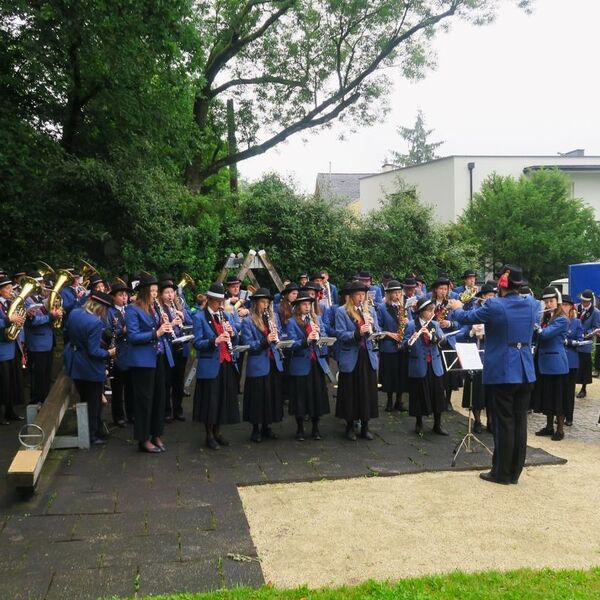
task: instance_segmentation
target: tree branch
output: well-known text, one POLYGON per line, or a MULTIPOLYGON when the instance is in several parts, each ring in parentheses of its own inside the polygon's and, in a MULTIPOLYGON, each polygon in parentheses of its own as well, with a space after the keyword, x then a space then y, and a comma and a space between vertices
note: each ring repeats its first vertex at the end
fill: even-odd
POLYGON ((289 79, 282 77, 266 75, 250 78, 240 78, 231 80, 211 90, 207 96, 210 100, 231 87, 245 85, 264 84, 268 83, 284 85, 292 87, 302 87, 306 83, 302 81, 289 79))

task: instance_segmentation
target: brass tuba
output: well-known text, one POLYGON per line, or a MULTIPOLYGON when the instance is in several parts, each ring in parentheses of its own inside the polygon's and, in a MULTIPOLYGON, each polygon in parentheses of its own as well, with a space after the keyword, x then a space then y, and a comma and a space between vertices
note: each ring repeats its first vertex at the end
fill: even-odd
MULTIPOLYGON (((12 302, 8 311, 9 320, 12 315, 26 316, 26 310, 24 304, 25 299, 34 292, 41 294, 42 292, 42 288, 36 280, 30 277, 24 276, 21 280, 21 289, 19 293, 12 302)), ((10 323, 10 325, 6 331, 5 336, 10 341, 16 340, 23 326, 16 323, 10 323)))
POLYGON ((177 287, 179 288, 183 288, 188 285, 193 288, 195 287, 195 282, 193 278, 188 274, 185 272, 183 272, 181 278, 182 276, 181 280, 177 283, 177 287))
POLYGON ((476 295, 478 291, 477 286, 465 286, 465 290, 460 294, 459 298, 462 304, 466 304, 472 300, 476 295))
POLYGON ((55 277, 55 270, 46 263, 42 261, 37 261, 35 264, 37 271, 45 278, 49 276, 55 277))
POLYGON ((89 278, 93 275, 98 274, 98 270, 86 261, 80 258, 81 265, 80 270, 81 275, 82 287, 87 290, 90 284, 89 278))
MULTIPOLYGON (((56 272, 57 278, 53 288, 50 293, 48 301, 48 308, 49 312, 53 309, 63 309, 63 301, 59 291, 69 282, 72 281, 73 278, 70 272, 66 270, 60 270, 56 272)), ((62 317, 52 321, 52 328, 59 329, 62 325, 62 317)))

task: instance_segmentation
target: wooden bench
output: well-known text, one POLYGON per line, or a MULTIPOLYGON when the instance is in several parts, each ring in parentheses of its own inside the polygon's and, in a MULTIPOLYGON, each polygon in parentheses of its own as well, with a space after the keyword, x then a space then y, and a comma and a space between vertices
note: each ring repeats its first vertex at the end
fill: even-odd
MULTIPOLYGON (((24 448, 18 450, 8 470, 8 478, 11 483, 19 488, 33 489, 38 481, 44 462, 49 452, 52 447, 72 447, 89 448, 89 433, 87 421, 87 406, 78 404, 78 436, 56 436, 57 432, 71 401, 71 381, 65 374, 61 372, 33 421, 28 418, 28 423, 32 422, 43 430, 44 438, 40 446, 34 449, 24 448), (79 410, 81 406, 86 410, 79 410)), ((35 407, 29 406, 28 411, 35 411, 35 407)))

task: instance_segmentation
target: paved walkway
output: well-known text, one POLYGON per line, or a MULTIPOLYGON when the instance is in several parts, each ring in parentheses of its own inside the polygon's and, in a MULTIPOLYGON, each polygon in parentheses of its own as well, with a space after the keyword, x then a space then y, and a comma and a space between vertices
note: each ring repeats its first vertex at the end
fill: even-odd
MULTIPOLYGON (((451 470, 452 450, 465 432, 465 418, 458 413, 447 414, 444 421, 451 434, 448 438, 435 435, 428 428, 421 438, 412 433, 414 420, 405 414, 383 412, 371 425, 376 440, 351 443, 342 438, 343 426, 333 416, 323 419, 323 442, 297 442, 293 439, 295 426, 291 417, 274 427, 282 439, 251 445, 247 423, 227 428, 226 434, 233 445, 216 453, 204 449, 202 427, 192 422, 168 424, 164 438, 169 450, 160 456, 138 453, 127 429, 115 429, 107 447, 81 451, 52 451, 34 496, 20 499, 4 480, 0 489, 0 598, 81 599, 108 596, 207 590, 238 585, 259 586, 265 581, 236 486, 242 485, 451 470)), ((0 466, 5 472, 16 448, 17 424, 3 429, 0 441, 0 466)), ((490 465, 490 456, 484 452, 461 455, 456 469, 481 469, 490 465)), ((529 464, 556 464, 561 461, 543 451, 531 449, 528 456, 529 464)), ((491 446, 491 436, 482 433, 482 438, 491 446)), ((185 408, 189 416, 191 401, 187 398, 185 408)))

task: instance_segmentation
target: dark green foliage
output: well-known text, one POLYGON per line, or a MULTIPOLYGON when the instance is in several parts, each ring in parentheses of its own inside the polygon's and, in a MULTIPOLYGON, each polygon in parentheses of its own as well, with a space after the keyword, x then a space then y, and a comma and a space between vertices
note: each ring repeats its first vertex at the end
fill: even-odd
POLYGON ((554 279, 566 276, 568 264, 597 260, 600 256, 600 228, 595 219, 593 209, 578 199, 570 197, 570 179, 559 170, 539 170, 518 179, 493 175, 483 184, 480 193, 475 194, 472 205, 465 210, 456 227, 455 235, 479 247, 480 264, 488 270, 497 269, 506 261, 521 265, 532 286, 538 291, 554 279))

